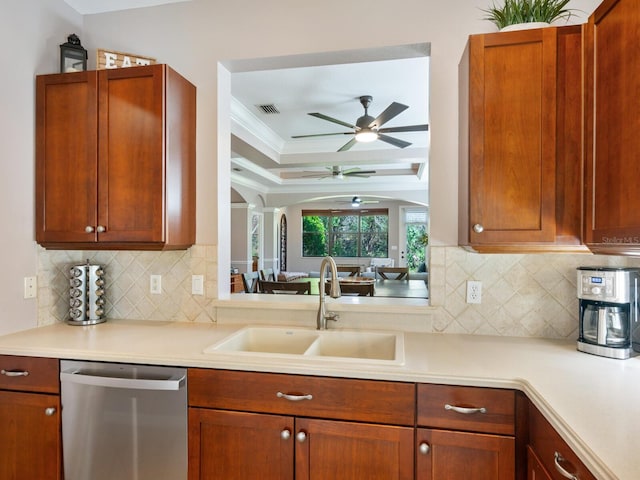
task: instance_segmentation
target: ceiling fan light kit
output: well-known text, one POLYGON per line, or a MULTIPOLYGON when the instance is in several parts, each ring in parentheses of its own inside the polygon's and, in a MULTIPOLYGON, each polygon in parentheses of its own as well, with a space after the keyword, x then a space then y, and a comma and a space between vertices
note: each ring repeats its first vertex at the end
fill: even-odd
POLYGON ((338 152, 349 150, 354 145, 359 142, 371 142, 379 140, 399 148, 404 148, 411 145, 411 143, 397 138, 386 135, 386 133, 399 132, 416 132, 428 130, 428 124, 397 127, 381 128, 384 124, 397 116, 409 107, 397 102, 391 103, 377 118, 371 117, 368 113, 368 109, 373 99, 370 95, 358 97, 364 110, 364 115, 358 118, 354 125, 344 121, 316 112, 308 114, 317 118, 344 126, 351 129, 351 132, 344 132, 302 135, 293 136, 292 138, 300 138, 324 136, 337 135, 355 135, 352 139, 340 148, 338 152))
POLYGON ((372 142, 378 139, 378 133, 371 129, 366 128, 368 129, 363 129, 356 133, 355 135, 355 139, 359 142, 365 143, 372 142))

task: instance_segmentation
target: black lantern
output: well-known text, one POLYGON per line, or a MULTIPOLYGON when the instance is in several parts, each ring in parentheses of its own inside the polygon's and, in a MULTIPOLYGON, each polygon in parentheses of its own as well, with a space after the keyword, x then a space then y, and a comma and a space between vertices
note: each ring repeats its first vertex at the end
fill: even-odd
POLYGON ((66 43, 60 45, 60 72, 63 73, 79 71, 86 71, 87 67, 87 51, 82 46, 79 37, 75 34, 69 35, 66 43))

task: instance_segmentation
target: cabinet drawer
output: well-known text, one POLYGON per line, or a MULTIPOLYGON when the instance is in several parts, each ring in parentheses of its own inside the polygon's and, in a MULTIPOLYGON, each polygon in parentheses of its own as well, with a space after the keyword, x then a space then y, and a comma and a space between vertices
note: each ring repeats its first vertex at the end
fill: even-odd
POLYGON ((189 406, 193 406, 287 415, 407 425, 414 425, 415 384, 410 383, 364 380, 359 380, 279 374, 201 369, 189 369, 188 378, 189 406))
POLYGON ((595 480, 595 478, 572 450, 544 417, 536 407, 530 404, 529 411, 529 423, 530 435, 529 440, 530 446, 537 456, 540 462, 550 475, 553 480, 562 480, 567 478, 560 473, 559 468, 563 469, 581 480, 595 480), (556 453, 561 457, 556 460, 556 453))
POLYGON ((439 428, 511 435, 515 435, 515 392, 511 390, 505 390, 475 387, 463 387, 444 385, 418 384, 418 425, 439 428), (484 413, 474 410, 484 408, 484 413))
POLYGON ((0 389, 49 393, 59 393, 59 363, 57 359, 32 357, 0 355, 0 389))

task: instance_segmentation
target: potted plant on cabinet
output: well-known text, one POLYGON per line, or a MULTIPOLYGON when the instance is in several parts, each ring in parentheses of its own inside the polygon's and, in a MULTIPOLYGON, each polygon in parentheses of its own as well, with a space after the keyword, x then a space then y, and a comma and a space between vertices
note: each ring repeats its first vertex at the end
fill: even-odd
POLYGON ((521 29, 538 28, 546 26, 555 21, 564 19, 568 21, 572 14, 572 9, 565 8, 571 0, 504 0, 503 6, 496 6, 495 2, 490 8, 481 10, 485 13, 484 19, 493 22, 501 31, 505 31, 521 29))

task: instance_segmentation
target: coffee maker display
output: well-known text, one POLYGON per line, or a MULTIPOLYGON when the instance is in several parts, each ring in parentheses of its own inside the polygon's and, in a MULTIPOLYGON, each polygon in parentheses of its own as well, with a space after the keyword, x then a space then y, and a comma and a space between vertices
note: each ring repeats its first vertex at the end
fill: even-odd
POLYGON ((86 264, 75 265, 70 268, 69 312, 70 316, 66 323, 73 325, 94 325, 107 321, 104 317, 104 268, 99 265, 91 265, 88 260, 86 264))
POLYGON ((640 268, 590 267, 579 267, 577 274, 577 294, 579 301, 579 335, 577 345, 579 351, 616 359, 627 359, 634 354, 634 348, 640 352, 640 338, 636 339, 636 346, 633 341, 634 336, 640 337, 638 301, 640 277, 640 268))

